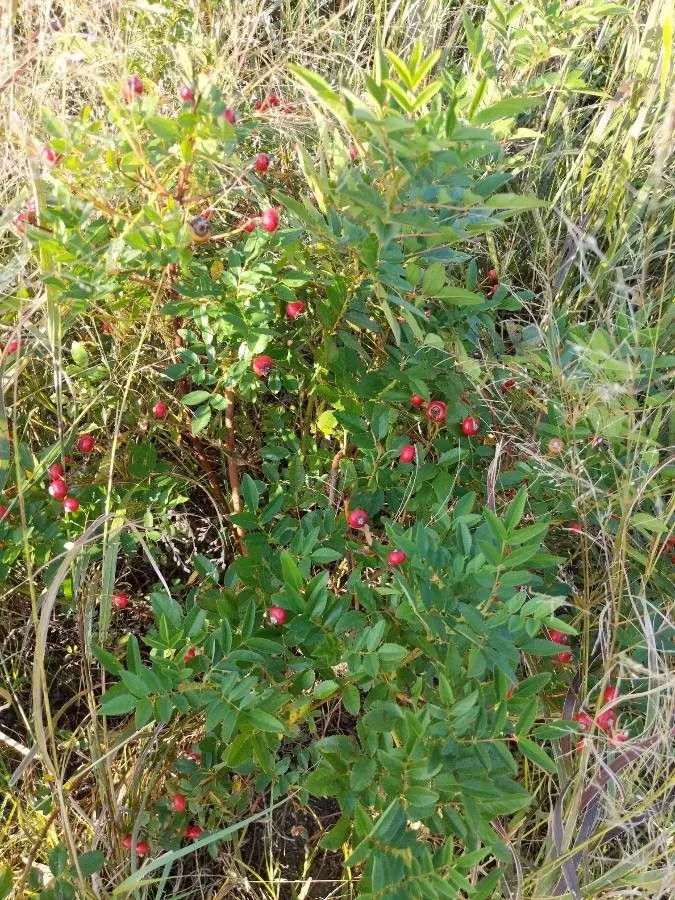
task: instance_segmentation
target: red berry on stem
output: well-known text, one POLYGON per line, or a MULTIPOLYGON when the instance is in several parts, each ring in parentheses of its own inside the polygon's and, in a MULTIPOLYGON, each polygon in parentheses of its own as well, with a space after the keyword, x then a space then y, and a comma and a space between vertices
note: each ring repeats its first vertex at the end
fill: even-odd
POLYGON ((572 523, 572 524, 568 526, 568 530, 573 533, 579 534, 583 534, 583 530, 582 526, 578 523, 572 523))
POLYGON ((188 839, 197 839, 202 835, 202 830, 200 826, 196 825, 191 825, 193 826, 188 826, 185 830, 185 837, 188 839))
POLYGON ((257 217, 246 220, 241 227, 242 227, 245 232, 250 233, 254 231, 257 226, 257 217))
POLYGON ((223 113, 223 116, 228 123, 234 125, 236 121, 236 116, 234 110, 231 108, 226 108, 223 113))
POLYGON ((271 233, 277 230, 279 221, 278 211, 274 208, 270 207, 263 211, 261 217, 261 224, 263 229, 267 232, 271 233))
POLYGON ((52 480, 56 480, 62 478, 64 474, 64 470, 61 463, 55 462, 48 467, 48 472, 52 480))
POLYGON ((423 397, 414 393, 411 397, 411 405, 416 408, 420 408, 425 405, 425 401, 423 397))
POLYGON ((259 153, 256 157, 254 162, 254 166, 257 172, 262 173, 266 172, 268 170, 270 163, 270 157, 265 153, 259 153))
POLYGON ((348 520, 347 520, 350 527, 356 529, 362 528, 368 522, 368 515, 366 511, 362 509, 355 509, 349 513, 348 520))
POLYGON ((594 723, 592 718, 586 711, 582 710, 576 714, 575 719, 579 724, 582 730, 587 731, 591 731, 593 727, 594 723))
POLYGON ((471 416, 466 416, 461 423, 461 428, 463 433, 468 436, 474 436, 480 431, 480 424, 479 420, 471 416))
POLYGON ((268 616, 269 620, 272 625, 281 625, 285 623, 287 616, 286 612, 283 608, 276 606, 271 606, 268 611, 268 616))
POLYGON ((548 638, 553 642, 560 644, 569 644, 569 636, 563 632, 555 629, 548 629, 548 638))
POLYGON ((252 361, 252 367, 255 374, 262 378, 267 377, 274 368, 274 361, 267 355, 261 355, 256 357, 252 361))
POLYGON ((133 75, 128 77, 123 88, 123 95, 125 100, 129 102, 136 97, 143 94, 144 88, 142 81, 138 75, 133 75))
POLYGON ((399 454, 399 458, 402 463, 411 463, 415 459, 416 453, 416 447, 412 444, 405 444, 401 449, 399 454))
POLYGON ((306 308, 304 302, 300 301, 292 301, 286 304, 286 314, 290 319, 295 319, 304 313, 306 308))
POLYGON ((553 657, 554 660, 560 663, 564 664, 570 662, 572 658, 572 653, 569 651, 566 651, 559 653, 553 657))
POLYGON ((280 105, 281 101, 279 97, 272 91, 268 96, 266 101, 269 106, 276 107, 280 105))
POLYGON ((136 850, 136 854, 140 857, 144 856, 148 853, 149 849, 149 844, 145 841, 137 842, 135 850, 136 850))
POLYGON ((93 436, 89 434, 84 434, 79 437, 77 444, 79 450, 83 453, 87 454, 91 452, 94 448, 95 444, 95 440, 93 436))
POLYGON ((55 165, 58 161, 60 157, 51 147, 45 146, 42 151, 42 158, 45 163, 50 166, 55 165))
POLYGON ((79 502, 75 498, 71 497, 66 497, 63 501, 64 511, 68 513, 72 513, 76 512, 79 508, 79 502))
POLYGON ((186 752, 186 756, 194 761, 198 763, 201 762, 202 757, 201 753, 197 750, 191 748, 186 752))
POLYGON ((349 155, 351 160, 355 160, 358 158, 359 154, 358 147, 357 149, 356 145, 352 144, 349 148, 349 155))
POLYGON ((618 686, 614 685, 608 685, 603 692, 603 703, 606 704, 612 703, 619 698, 619 691, 618 686))
POLYGON ((48 492, 53 499, 62 500, 67 496, 67 487, 65 481, 60 478, 57 478, 51 482, 48 488, 48 492))
POLYGON ((187 807, 187 803, 185 795, 178 793, 174 795, 172 801, 172 805, 175 811, 181 813, 185 811, 187 807))
POLYGON ((154 418, 159 419, 164 419, 168 413, 168 409, 166 405, 163 401, 159 401, 152 406, 152 411, 154 418))
POLYGON ((129 599, 127 595, 123 593, 117 593, 112 596, 111 601, 114 606, 119 609, 124 609, 128 606, 129 599))
POLYGON ((444 402, 435 400, 429 403, 426 410, 426 415, 430 420, 438 423, 445 421, 447 413, 447 407, 444 402))
POLYGON ((506 393, 512 389, 515 385, 515 379, 507 379, 501 384, 501 389, 502 393, 506 393))
POLYGON ((127 850, 131 850, 132 844, 132 834, 126 834, 122 840, 123 847, 127 850))
POLYGON ((196 649, 190 646, 183 656, 183 661, 186 662, 196 657, 196 649))
POLYGON ((389 552, 387 558, 389 565, 394 566, 399 566, 406 562, 407 556, 403 550, 396 549, 389 552))
POLYGON ((493 283, 497 282, 498 278, 497 273, 495 269, 491 269, 487 272, 486 276, 488 280, 489 281, 493 283))
POLYGON ((21 344, 19 340, 15 339, 9 341, 6 347, 6 354, 9 355, 14 353, 20 348, 21 344))
POLYGON ((604 731, 608 731, 612 729, 616 723, 617 719, 617 715, 615 709, 607 709, 598 714, 597 719, 598 727, 604 731))
POLYGON ((193 100, 193 92, 190 86, 186 84, 182 84, 179 89, 179 97, 181 101, 185 103, 189 102, 193 100))

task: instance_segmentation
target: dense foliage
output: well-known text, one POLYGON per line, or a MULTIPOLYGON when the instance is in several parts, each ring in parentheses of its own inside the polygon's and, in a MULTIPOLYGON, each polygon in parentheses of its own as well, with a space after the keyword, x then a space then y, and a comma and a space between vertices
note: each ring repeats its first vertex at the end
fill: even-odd
MULTIPOLYGON (((538 218, 551 204, 523 191, 498 138, 517 117, 523 128, 536 102, 524 95, 480 103, 496 71, 469 97, 470 80, 451 77, 419 41, 408 58, 378 49, 361 91, 336 90, 310 69, 289 65, 299 98, 287 104, 271 87, 256 101, 236 104, 211 76, 185 67, 177 101, 136 74, 102 90, 106 110, 43 118, 45 141, 33 194, 14 210, 13 231, 45 292, 45 318, 25 312, 6 324, 0 376, 11 389, 0 396, 0 579, 31 604, 38 658, 47 660, 49 629, 70 622, 85 688, 81 722, 57 729, 51 719, 49 665, 33 669, 32 730, 49 786, 41 801, 60 825, 47 858, 51 880, 29 865, 21 881, 42 897, 108 896, 130 896, 154 879, 161 897, 173 866, 203 850, 214 858, 260 818, 286 806, 311 812, 320 824, 314 849, 340 854, 340 883, 363 898, 497 897, 513 872, 509 828, 542 803, 558 815, 561 805, 537 777, 565 784, 593 752, 617 773, 631 758, 620 747, 657 714, 649 702, 649 652, 667 653, 675 633, 660 599, 670 591, 672 532, 668 334, 650 305, 636 307, 628 291, 615 297, 612 322, 588 324, 556 308, 542 327, 527 320, 536 292, 507 278, 495 249, 521 217, 538 218), (620 580, 612 641, 632 679, 634 697, 623 697, 606 659, 594 585, 578 588, 593 559, 620 580), (69 818, 67 797, 93 778, 104 795, 125 789, 95 833, 69 818), (73 774, 64 745, 91 753, 92 766, 73 774), (145 735, 148 740, 129 777, 120 758, 145 735), (642 472, 640 488, 626 495, 626 473, 642 472), (294 115, 303 118, 302 142, 286 126, 294 115), (640 628, 632 611, 637 596, 645 598, 640 628), (111 756, 120 768, 94 768, 111 756)), ((579 891, 574 863, 544 873, 546 892, 579 891)), ((481 57, 480 34, 467 22, 467 40, 481 57)), ((36 295, 27 285, 16 295, 28 311, 36 295)))

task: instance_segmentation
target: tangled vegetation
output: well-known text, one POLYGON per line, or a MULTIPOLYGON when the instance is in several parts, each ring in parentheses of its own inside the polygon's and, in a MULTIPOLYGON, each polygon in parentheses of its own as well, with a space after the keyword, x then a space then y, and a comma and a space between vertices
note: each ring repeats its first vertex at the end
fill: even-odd
POLYGON ((373 898, 666 896, 673 879, 673 571, 675 544, 673 369, 672 11, 666 2, 454 5, 444 2, 228 2, 104 5, 28 2, 7 11, 1 114, 8 150, 2 187, 0 344, 0 489, 2 866, 0 896, 373 898))

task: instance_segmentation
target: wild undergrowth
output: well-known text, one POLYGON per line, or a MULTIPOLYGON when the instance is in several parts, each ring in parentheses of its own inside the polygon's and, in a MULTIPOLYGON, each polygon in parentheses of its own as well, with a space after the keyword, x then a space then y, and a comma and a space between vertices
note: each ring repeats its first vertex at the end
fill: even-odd
POLYGON ((1 687, 0 691, 2 896, 293 897, 666 897, 673 884, 673 532, 673 122, 672 6, 667 2, 591 3, 303 2, 104 3, 25 1, 1 12, 0 120, 5 146, 0 178, 0 479, 1 687), (57 477, 61 465, 75 507, 65 515, 57 477))

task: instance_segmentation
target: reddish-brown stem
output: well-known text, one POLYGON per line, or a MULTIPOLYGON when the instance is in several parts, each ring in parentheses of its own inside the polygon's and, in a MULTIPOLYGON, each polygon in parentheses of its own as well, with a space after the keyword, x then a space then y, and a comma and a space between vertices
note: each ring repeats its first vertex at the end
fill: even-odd
MULTIPOLYGON (((227 404, 225 412, 226 442, 228 469, 228 476, 230 485, 232 512, 236 514, 241 512, 242 506, 238 466, 235 456, 235 427, 234 423, 235 395, 233 388, 225 389, 225 396, 227 404)), ((235 524, 235 529, 238 539, 242 555, 246 556, 247 552, 244 540, 245 531, 239 526, 235 524)))
POLYGON ((328 484, 328 497, 330 506, 334 508, 336 507, 337 487, 337 482, 339 474, 339 464, 344 455, 344 450, 339 450, 334 456, 331 465, 331 469, 328 484))

